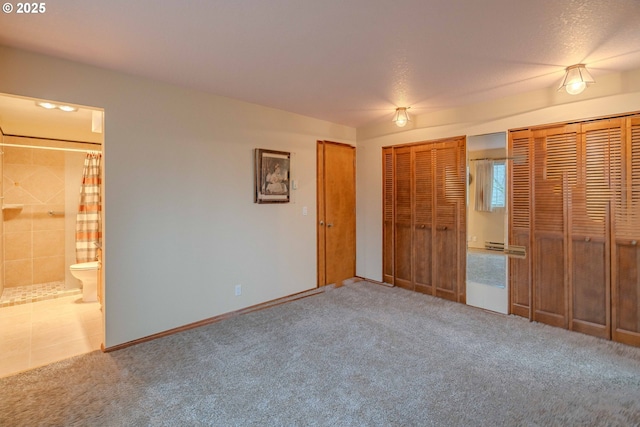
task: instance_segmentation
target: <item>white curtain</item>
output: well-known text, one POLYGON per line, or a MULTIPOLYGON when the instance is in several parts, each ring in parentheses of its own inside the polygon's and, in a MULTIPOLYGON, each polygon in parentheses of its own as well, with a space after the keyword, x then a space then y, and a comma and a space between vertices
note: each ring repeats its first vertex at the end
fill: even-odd
POLYGON ((475 162, 476 174, 475 197, 475 210, 482 212, 492 212, 493 180, 493 161, 489 160, 478 160, 475 162))

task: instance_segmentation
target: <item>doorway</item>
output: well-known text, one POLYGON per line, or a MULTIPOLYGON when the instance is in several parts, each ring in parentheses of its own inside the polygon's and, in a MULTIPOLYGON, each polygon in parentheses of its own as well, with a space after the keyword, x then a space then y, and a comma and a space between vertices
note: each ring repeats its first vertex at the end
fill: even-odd
POLYGON ((84 289, 89 289, 71 274, 70 265, 76 264, 76 218, 78 211, 80 191, 88 153, 99 156, 103 148, 102 110, 88 107, 22 97, 0 94, 0 153, 0 198, 3 208, 0 212, 0 350, 0 377, 99 349, 104 339, 103 314, 100 303, 93 298, 85 298, 84 289))
POLYGON ((333 284, 340 286, 344 280, 355 277, 356 249, 355 154, 355 147, 346 144, 326 141, 317 141, 317 205, 318 277, 318 287, 333 284))
POLYGON ((467 137, 468 196, 467 205, 468 228, 467 237, 467 265, 466 280, 467 304, 504 314, 508 314, 507 257, 504 252, 505 242, 507 242, 507 201, 506 180, 508 163, 506 157, 506 132, 467 137))

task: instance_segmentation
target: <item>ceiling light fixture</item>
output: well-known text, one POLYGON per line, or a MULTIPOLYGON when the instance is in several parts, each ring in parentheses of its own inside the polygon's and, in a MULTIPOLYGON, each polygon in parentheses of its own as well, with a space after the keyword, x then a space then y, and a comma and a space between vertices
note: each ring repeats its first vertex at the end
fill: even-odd
POLYGON ((404 127, 410 120, 410 118, 407 111, 410 107, 397 107, 396 110, 394 117, 392 121, 399 127, 404 127))
POLYGON ((77 111, 77 108, 67 105, 61 105, 57 108, 65 112, 72 112, 77 111))
POLYGON ((36 105, 43 108, 50 110, 54 109, 58 109, 65 112, 74 112, 78 110, 77 108, 72 106, 66 105, 58 105, 53 103, 47 102, 36 102, 36 105))
POLYGON ((46 102, 37 102, 36 105, 46 109, 55 109, 57 106, 54 104, 46 102))
POLYGON ((589 84, 595 83, 595 81, 586 68, 585 64, 577 64, 566 68, 566 72, 563 80, 558 90, 565 89, 568 94, 575 95, 582 93, 589 84))

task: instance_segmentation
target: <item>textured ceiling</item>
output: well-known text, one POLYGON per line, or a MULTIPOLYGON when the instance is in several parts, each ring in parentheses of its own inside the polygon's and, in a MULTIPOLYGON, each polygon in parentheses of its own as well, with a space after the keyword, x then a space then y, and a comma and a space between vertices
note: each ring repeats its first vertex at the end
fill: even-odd
POLYGON ((535 89, 558 85, 566 66, 584 61, 597 81, 599 75, 640 68, 640 0, 486 0, 405 0, 399 3, 386 0, 206 0, 179 1, 157 0, 111 0, 107 1, 59 0, 46 3, 46 13, 37 15, 0 14, 0 43, 171 83, 355 127, 390 119, 396 106, 410 106, 413 113, 421 113, 485 101, 535 89))

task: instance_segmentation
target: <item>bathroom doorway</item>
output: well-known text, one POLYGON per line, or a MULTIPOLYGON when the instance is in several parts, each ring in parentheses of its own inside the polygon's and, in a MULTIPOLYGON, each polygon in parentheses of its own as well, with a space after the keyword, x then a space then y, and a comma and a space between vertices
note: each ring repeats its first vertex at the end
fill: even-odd
POLYGON ((101 153, 103 146, 103 112, 99 109, 50 101, 0 94, 0 166, 2 210, 0 214, 0 377, 99 349, 104 339, 103 315, 100 302, 84 299, 82 283, 71 274, 70 266, 76 263, 76 220, 85 159, 88 153, 101 153))

